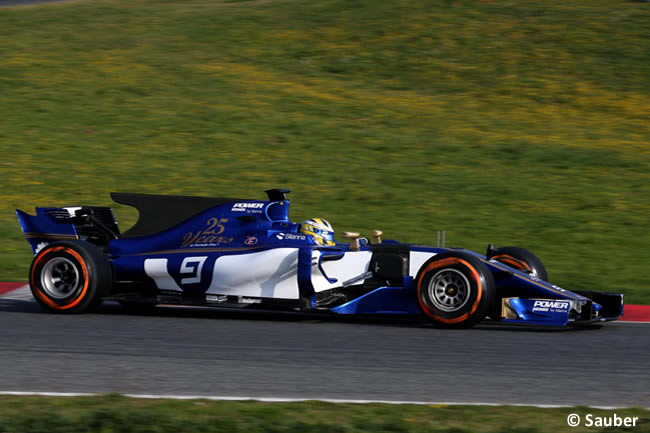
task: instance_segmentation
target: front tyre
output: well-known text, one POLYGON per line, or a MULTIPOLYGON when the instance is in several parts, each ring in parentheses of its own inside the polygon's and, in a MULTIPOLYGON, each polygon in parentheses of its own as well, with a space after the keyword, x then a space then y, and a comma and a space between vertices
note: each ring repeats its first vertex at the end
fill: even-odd
POLYGON ((495 250, 489 258, 496 260, 509 266, 531 275, 532 277, 540 279, 544 281, 548 281, 548 274, 541 260, 531 252, 521 247, 502 247, 495 250))
POLYGON ((99 248, 92 244, 82 241, 63 241, 53 243, 41 250, 34 259, 30 268, 29 281, 32 293, 39 304, 51 312, 64 313, 82 313, 90 311, 99 305, 104 297, 108 296, 112 285, 112 268, 99 248))
POLYGON ((421 268, 416 278, 417 299, 421 312, 439 327, 458 328, 469 328, 484 319, 488 310, 492 304, 495 294, 495 284, 491 272, 480 260, 470 254, 459 252, 447 252, 435 256, 428 260, 421 268))

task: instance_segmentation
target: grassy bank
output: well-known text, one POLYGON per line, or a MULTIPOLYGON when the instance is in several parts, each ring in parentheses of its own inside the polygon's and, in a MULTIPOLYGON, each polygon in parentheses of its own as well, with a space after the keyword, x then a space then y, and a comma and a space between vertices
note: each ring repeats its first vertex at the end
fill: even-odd
MULTIPOLYGON (((547 265, 551 281, 567 288, 624 291, 628 302, 650 303, 650 281, 646 272, 650 254, 650 127, 650 4, 634 2, 560 0, 505 2, 358 0, 295 1, 153 1, 97 0, 0 9, 0 237, 0 280, 25 280, 31 254, 21 235, 12 209, 31 210, 34 205, 110 204, 108 191, 121 191, 262 198, 266 187, 292 188, 294 221, 314 216, 327 217, 339 231, 383 229, 388 237, 410 242, 433 243, 436 229, 446 229, 449 243, 481 251, 490 243, 525 246, 537 253, 547 265)), ((131 210, 119 207, 116 211, 124 228, 137 217, 131 210)))
POLYGON ((633 431, 641 433, 650 431, 650 412, 642 409, 599 410, 581 407, 575 408, 543 409, 530 407, 436 406, 369 404, 337 404, 316 402, 294 403, 229 402, 199 400, 186 401, 134 399, 113 395, 107 396, 75 398, 31 397, 14 397, 0 396, 0 432, 47 433, 61 432, 72 433, 100 432, 105 433, 149 432, 166 433, 220 432, 235 433, 239 432, 308 433, 333 432, 343 433, 380 432, 452 432, 456 433, 521 432, 537 433, 570 431, 575 432, 604 432, 633 431), (635 428, 567 427, 567 416, 575 412, 585 420, 586 413, 596 417, 639 417, 635 428))

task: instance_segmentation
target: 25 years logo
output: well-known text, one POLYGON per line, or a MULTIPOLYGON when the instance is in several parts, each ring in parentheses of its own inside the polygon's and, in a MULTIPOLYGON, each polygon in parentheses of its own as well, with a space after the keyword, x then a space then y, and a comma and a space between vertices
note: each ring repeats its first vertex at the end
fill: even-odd
POLYGON ((225 218, 210 218, 206 223, 206 228, 196 232, 189 232, 184 235, 183 242, 181 245, 182 248, 197 244, 212 244, 229 243, 233 241, 233 237, 221 236, 226 228, 225 224, 229 221, 225 218))

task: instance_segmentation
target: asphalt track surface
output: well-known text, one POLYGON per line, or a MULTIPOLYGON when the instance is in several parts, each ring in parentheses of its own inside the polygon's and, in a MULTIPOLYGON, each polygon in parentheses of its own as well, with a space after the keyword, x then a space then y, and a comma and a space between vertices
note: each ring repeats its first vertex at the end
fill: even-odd
POLYGON ((489 403, 650 407, 650 325, 619 322, 582 330, 546 330, 482 325, 469 330, 439 330, 410 320, 344 319, 321 316, 187 308, 158 307, 150 314, 129 314, 115 304, 104 305, 97 313, 84 315, 56 315, 44 312, 34 301, 18 292, 0 298, 0 392, 15 391, 26 392, 121 393, 264 398, 331 399, 489 403))

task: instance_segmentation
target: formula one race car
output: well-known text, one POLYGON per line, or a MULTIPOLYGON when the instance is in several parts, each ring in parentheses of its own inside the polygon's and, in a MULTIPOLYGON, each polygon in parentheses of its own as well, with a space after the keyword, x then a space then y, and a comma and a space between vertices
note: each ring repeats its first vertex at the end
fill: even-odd
POLYGON ((260 200, 112 193, 113 201, 138 208, 138 223, 121 234, 111 208, 89 206, 36 208, 36 217, 16 210, 23 231, 35 254, 28 277, 33 295, 41 305, 52 312, 79 313, 90 311, 104 300, 115 300, 127 306, 150 306, 164 304, 266 309, 343 314, 420 315, 441 327, 469 327, 487 318, 501 322, 559 326, 615 320, 623 313, 623 294, 565 290, 547 282, 547 273, 541 261, 527 250, 517 247, 488 248, 486 255, 458 248, 434 247, 381 240, 381 231, 375 231, 372 242, 355 233, 345 232, 350 243, 335 243, 332 228, 326 220, 317 218, 297 224, 289 220, 289 202, 286 189, 267 190, 268 200, 260 200))

